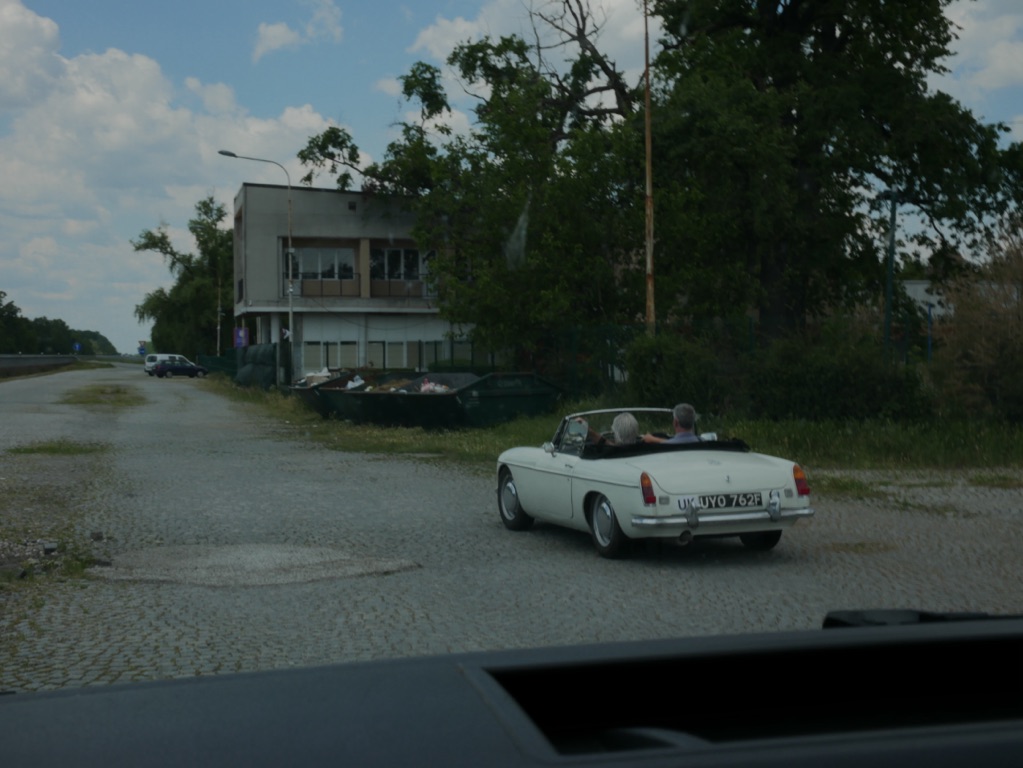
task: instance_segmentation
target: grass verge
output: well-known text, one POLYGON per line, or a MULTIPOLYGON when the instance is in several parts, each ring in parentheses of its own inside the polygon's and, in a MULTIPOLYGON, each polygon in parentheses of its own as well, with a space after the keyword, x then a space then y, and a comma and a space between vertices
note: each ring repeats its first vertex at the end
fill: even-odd
POLYGON ((52 456, 75 456, 101 453, 108 450, 108 446, 102 443, 73 441, 66 439, 55 439, 57 440, 42 441, 9 448, 6 453, 17 455, 27 455, 36 454, 52 456))
MULTIPOLYGON (((743 439, 757 452, 788 458, 813 469, 884 470, 934 469, 939 470, 985 470, 995 466, 1006 470, 978 473, 972 482, 1000 487, 1019 487, 1023 480, 1007 470, 1023 467, 1023 427, 999 422, 958 425, 940 421, 904 424, 881 420, 863 423, 788 421, 780 422, 733 420, 706 416, 700 423, 700 430, 743 439)), ((601 407, 613 407, 615 403, 594 401, 562 403, 554 414, 519 419, 485 429, 430 431, 417 428, 392 428, 322 419, 298 398, 276 391, 264 391, 237 387, 229 379, 219 377, 208 385, 235 401, 260 407, 268 414, 302 431, 303 436, 333 450, 429 456, 492 469, 499 453, 515 445, 540 445, 551 438, 561 414, 601 407)), ((857 488, 853 479, 828 478, 824 484, 850 484, 842 490, 851 495, 871 493, 866 484, 857 488)))

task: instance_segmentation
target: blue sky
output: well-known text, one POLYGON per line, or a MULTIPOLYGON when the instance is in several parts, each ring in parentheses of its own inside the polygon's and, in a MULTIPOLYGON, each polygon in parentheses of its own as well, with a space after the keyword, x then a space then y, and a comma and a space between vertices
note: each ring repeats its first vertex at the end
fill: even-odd
MULTIPOLYGON (((229 207, 241 182, 284 183, 283 174, 274 166, 223 158, 217 149, 272 159, 287 165, 294 183, 303 173, 294 156, 308 138, 332 124, 346 126, 369 158, 378 158, 406 109, 398 96, 396 78, 418 59, 440 66, 453 45, 468 38, 525 31, 527 0, 219 0, 160 2, 139 0, 0 0, 0 179, 0 289, 29 317, 63 318, 71 327, 101 331, 120 351, 129 352, 150 333, 132 314, 147 292, 172 281, 159 255, 134 252, 129 240, 164 222, 179 250, 193 250, 185 227, 197 201, 210 193, 229 207)), ((1010 122, 1015 140, 1023 139, 1023 4, 1016 0, 957 0, 948 13, 962 28, 951 75, 933 82, 986 120, 1010 122)), ((642 19, 639 0, 592 0, 607 18, 600 43, 635 80, 642 64, 642 19)), ((468 125, 468 102, 463 102, 454 124, 468 125)), ((551 0, 532 0, 537 8, 551 0)))

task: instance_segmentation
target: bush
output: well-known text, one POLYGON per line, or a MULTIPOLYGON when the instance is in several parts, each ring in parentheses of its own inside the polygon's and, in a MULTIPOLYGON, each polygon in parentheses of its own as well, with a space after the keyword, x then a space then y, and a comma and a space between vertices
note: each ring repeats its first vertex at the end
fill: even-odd
POLYGON ((734 379, 729 381, 722 362, 711 345, 670 334, 663 334, 655 337, 641 336, 630 342, 626 352, 626 364, 628 373, 627 392, 629 403, 638 406, 645 405, 670 407, 679 402, 691 402, 699 412, 720 413, 733 407, 736 395, 742 391, 734 379))
POLYGON ((934 401, 919 367, 887 362, 879 340, 856 319, 833 318, 804 335, 773 342, 764 350, 740 349, 735 332, 703 333, 698 339, 665 333, 653 338, 642 336, 627 346, 628 399, 631 404, 669 406, 680 401, 691 402, 701 413, 766 419, 843 420, 883 419, 900 421, 923 418, 934 414, 934 401))
POLYGON ((1002 241, 993 250, 988 261, 975 273, 966 273, 946 289, 945 296, 952 314, 941 321, 935 329, 940 346, 935 356, 934 375, 943 392, 943 402, 948 403, 954 415, 964 414, 1023 423, 1023 233, 1023 225, 1017 221, 1005 224, 1002 241))
POLYGON ((756 418, 778 419, 793 418, 812 420, 857 420, 870 419, 913 420, 933 415, 934 405, 918 367, 886 362, 883 350, 869 339, 853 342, 830 338, 811 344, 801 339, 790 339, 773 343, 751 370, 749 379, 752 413, 756 418))

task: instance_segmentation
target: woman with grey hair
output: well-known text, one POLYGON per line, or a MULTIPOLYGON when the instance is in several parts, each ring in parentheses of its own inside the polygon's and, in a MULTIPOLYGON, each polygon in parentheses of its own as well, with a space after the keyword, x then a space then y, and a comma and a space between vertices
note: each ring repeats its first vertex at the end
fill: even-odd
MULTIPOLYGON (((639 427, 638 422, 634 415, 628 412, 621 412, 614 417, 611 427, 612 437, 608 438, 587 425, 587 439, 591 444, 600 445, 626 445, 633 444, 639 441, 639 427)), ((580 417, 579 423, 586 423, 580 417)))
POLYGON ((633 444, 639 440, 639 427, 638 422, 634 415, 628 412, 624 412, 619 414, 613 419, 611 428, 613 435, 613 442, 617 445, 622 445, 633 444))

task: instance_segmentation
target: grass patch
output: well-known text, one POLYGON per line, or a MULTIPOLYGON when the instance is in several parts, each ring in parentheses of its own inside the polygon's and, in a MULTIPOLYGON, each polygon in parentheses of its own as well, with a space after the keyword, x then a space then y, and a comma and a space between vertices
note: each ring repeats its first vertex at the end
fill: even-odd
MULTIPOLYGON (((1023 467, 1023 426, 999 422, 960 424, 938 421, 916 423, 868 422, 747 421, 705 416, 699 423, 700 430, 717 432, 721 437, 737 437, 748 443, 754 451, 798 461, 811 469, 887 470, 932 469, 952 470, 1023 467)), ((485 429, 437 431, 414 428, 393 428, 323 419, 300 399, 281 392, 239 387, 225 377, 207 380, 210 387, 234 401, 261 407, 267 414, 300 430, 302 438, 315 440, 328 449, 359 452, 432 456, 465 464, 491 468, 497 457, 506 448, 522 445, 539 446, 551 438, 562 414, 617 405, 609 400, 561 403, 553 414, 522 418, 485 429)), ((867 498, 887 495, 873 490, 869 484, 842 478, 810 478, 821 491, 867 498)), ((1001 487, 1016 487, 1010 473, 977 474, 977 483, 1001 487)))
POLYGON ((810 475, 811 490, 815 494, 821 494, 829 496, 862 500, 887 498, 890 494, 880 489, 874 483, 846 476, 816 476, 810 475))
MULTIPOLYGON (((304 438, 313 440, 329 450, 442 458, 464 464, 492 468, 498 456, 503 450, 516 445, 540 445, 553 436, 560 413, 519 419, 485 429, 425 430, 421 428, 385 427, 369 424, 358 424, 320 417, 299 398, 274 390, 267 391, 238 387, 226 378, 207 379, 208 386, 236 402, 256 406, 271 416, 286 422, 302 434, 304 438)), ((565 412, 593 406, 567 406, 565 412)))
POLYGON ((887 542, 849 542, 845 543, 832 543, 824 546, 823 549, 833 553, 838 553, 862 555, 880 554, 892 551, 896 549, 895 545, 887 542))
POLYGON ((912 469, 954 469, 1023 466, 1023 426, 997 422, 972 422, 968 425, 936 420, 916 423, 898 423, 882 420, 856 423, 791 421, 780 422, 744 421, 701 424, 702 429, 743 438, 755 451, 788 458, 817 468, 901 470, 912 469))
POLYGON ((108 450, 109 446, 101 443, 71 441, 67 439, 56 439, 58 440, 43 441, 15 447, 8 449, 7 453, 22 455, 35 454, 53 456, 74 456, 101 453, 108 450))
POLYGON ((969 480, 970 484, 975 486, 1009 490, 1019 489, 1023 488, 1023 475, 1018 473, 1014 474, 1002 473, 981 472, 970 475, 969 480))
POLYGON ((80 405, 98 405, 118 407, 125 407, 141 405, 147 402, 145 398, 136 388, 114 384, 98 384, 74 390, 65 395, 61 402, 65 404, 80 405))

